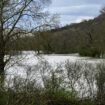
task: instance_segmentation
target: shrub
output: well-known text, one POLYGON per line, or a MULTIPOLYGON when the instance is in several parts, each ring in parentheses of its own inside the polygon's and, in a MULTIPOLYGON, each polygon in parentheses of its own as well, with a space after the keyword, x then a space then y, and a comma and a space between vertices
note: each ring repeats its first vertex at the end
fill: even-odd
MULTIPOLYGON (((36 82, 36 80, 32 79, 30 81, 29 75, 31 75, 32 76, 30 72, 27 77, 28 78, 14 78, 13 84, 14 85, 9 88, 10 87, 5 87, 4 89, 0 89, 0 105, 105 105, 105 99, 104 101, 105 95, 105 64, 97 64, 93 66, 93 65, 86 63, 77 62, 75 63, 68 61, 62 66, 58 65, 56 69, 51 68, 49 64, 46 63, 48 62, 39 63, 40 68, 35 68, 42 71, 41 74, 42 72, 41 76, 43 76, 44 86, 41 85, 36 82), (47 71, 48 73, 49 71, 49 75, 45 75, 47 71)), ((31 71, 32 70, 28 71, 31 72, 31 71)))
POLYGON ((80 52, 78 53, 82 56, 86 56, 95 57, 100 57, 100 53, 99 52, 95 47, 91 47, 89 48, 81 48, 80 52))

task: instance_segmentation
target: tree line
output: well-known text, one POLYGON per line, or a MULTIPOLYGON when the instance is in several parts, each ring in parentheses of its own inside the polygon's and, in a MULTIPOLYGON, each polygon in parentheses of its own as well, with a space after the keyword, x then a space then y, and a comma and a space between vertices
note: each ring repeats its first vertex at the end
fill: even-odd
POLYGON ((101 14, 97 17, 91 20, 85 20, 80 23, 76 23, 60 28, 54 29, 47 31, 34 32, 32 37, 28 36, 23 38, 21 38, 17 40, 17 45, 18 43, 19 49, 17 46, 17 49, 23 50, 27 50, 42 51, 42 52, 47 54, 52 53, 61 54, 78 53, 82 56, 87 56, 96 57, 100 58, 101 56, 103 59, 105 51, 104 45, 105 43, 105 29, 104 31, 105 23, 105 10, 103 9, 102 8, 101 14))

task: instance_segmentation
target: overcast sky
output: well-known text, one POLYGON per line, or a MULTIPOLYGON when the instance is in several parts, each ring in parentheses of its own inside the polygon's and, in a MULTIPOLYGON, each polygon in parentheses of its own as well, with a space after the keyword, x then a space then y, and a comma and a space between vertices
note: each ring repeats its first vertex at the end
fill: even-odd
POLYGON ((95 17, 100 14, 99 13, 99 12, 101 8, 105 6, 105 0, 52 0, 52 4, 50 5, 49 10, 51 13, 56 13, 60 14, 60 16, 61 24, 64 25, 76 22, 80 22, 81 20, 94 18, 95 17))

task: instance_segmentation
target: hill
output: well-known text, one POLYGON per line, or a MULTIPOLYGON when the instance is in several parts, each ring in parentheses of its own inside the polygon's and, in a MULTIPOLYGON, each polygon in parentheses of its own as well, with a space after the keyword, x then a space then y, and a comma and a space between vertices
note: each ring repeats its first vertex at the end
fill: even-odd
MULTIPOLYGON (((64 50, 63 52, 59 51, 57 52, 65 53, 69 53, 78 52, 85 53, 83 52, 91 53, 90 49, 91 51, 92 49, 94 53, 101 53, 99 54, 92 54, 95 56, 100 56, 101 54, 103 55, 105 48, 104 49, 105 39, 105 28, 104 30, 105 24, 105 14, 100 14, 99 16, 93 19, 87 21, 85 20, 80 23, 74 23, 58 29, 52 30, 51 31, 51 32, 55 38, 54 39, 54 40, 58 39, 57 40, 55 47, 56 47, 55 49, 59 48, 59 50, 64 50), (80 52, 82 51, 80 50, 88 50, 86 51, 80 52)), ((90 54, 84 54, 87 55, 92 55, 90 54)))
MULTIPOLYGON (((93 19, 86 21, 88 20, 85 20, 79 23, 75 23, 68 25, 64 27, 59 28, 48 31, 44 31, 34 35, 30 37, 31 36, 28 36, 21 38, 18 40, 16 45, 18 49, 16 50, 34 50, 39 52, 40 50, 44 52, 45 53, 56 53, 63 54, 74 53, 78 53, 83 56, 101 57, 103 57, 105 50, 105 46, 104 48, 105 42, 105 28, 104 30, 105 24, 105 14, 103 13, 97 17, 93 19)), ((12 47, 13 49, 13 46, 12 47)))

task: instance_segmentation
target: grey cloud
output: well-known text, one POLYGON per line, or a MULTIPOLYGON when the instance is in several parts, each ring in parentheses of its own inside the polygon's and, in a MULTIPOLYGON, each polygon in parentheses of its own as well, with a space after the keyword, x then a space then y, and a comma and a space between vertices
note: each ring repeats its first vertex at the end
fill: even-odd
POLYGON ((61 22, 62 27, 63 26, 67 24, 73 23, 77 23, 82 21, 83 20, 87 20, 95 18, 91 16, 79 16, 65 15, 61 15, 61 20, 60 18, 61 22))
POLYGON ((105 0, 82 0, 83 2, 93 4, 105 4, 105 0))
POLYGON ((57 13, 61 15, 61 22, 62 24, 66 24, 74 22, 78 22, 82 20, 83 19, 88 19, 93 18, 98 15, 99 15, 99 12, 101 9, 105 4, 105 0, 53 0, 52 4, 49 9, 51 13, 57 13))
POLYGON ((78 15, 76 16, 83 14, 81 15, 88 16, 94 16, 98 14, 99 14, 99 9, 100 11, 101 7, 100 5, 78 5, 80 6, 76 6, 64 7, 55 7, 50 9, 50 12, 54 13, 58 13, 62 15, 76 15, 74 16, 78 15))
POLYGON ((56 7, 63 6, 70 6, 77 5, 88 4, 92 4, 105 5, 105 0, 53 0, 52 5, 53 6, 58 6, 56 7))

